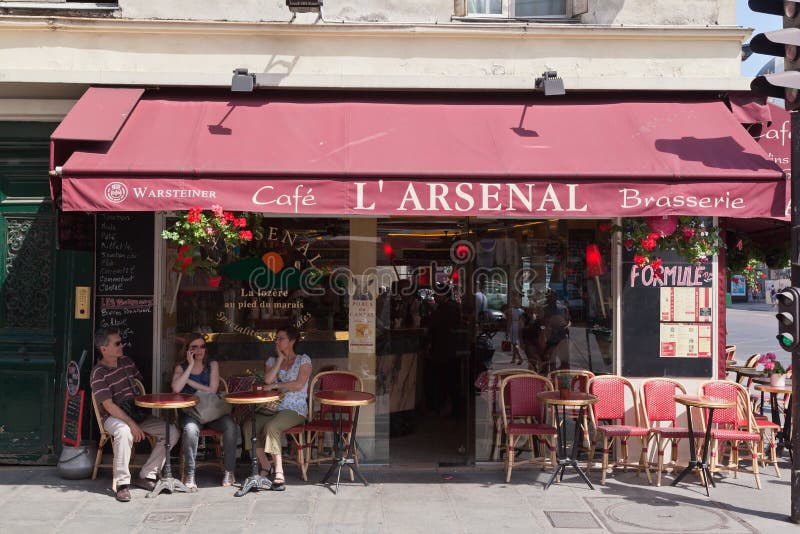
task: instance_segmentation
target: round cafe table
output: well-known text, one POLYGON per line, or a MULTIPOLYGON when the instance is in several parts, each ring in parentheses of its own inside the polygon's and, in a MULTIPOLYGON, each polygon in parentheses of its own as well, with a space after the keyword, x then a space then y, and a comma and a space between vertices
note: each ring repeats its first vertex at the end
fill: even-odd
POLYGON ((754 378, 763 376, 763 372, 759 370, 754 367, 736 366, 726 366, 726 371, 737 373, 734 381, 738 383, 742 377, 754 378))
MULTIPOLYGON (((135 404, 143 408, 160 409, 176 409, 194 406, 199 402, 198 396, 180 393, 155 393, 140 395, 135 398, 135 404)), ((172 493, 176 491, 188 492, 190 491, 180 480, 173 478, 171 469, 170 454, 170 425, 169 421, 165 419, 165 440, 164 444, 166 451, 165 463, 162 469, 162 475, 152 491, 145 496, 148 497, 154 497, 166 490, 172 493)))
POLYGON ((272 489, 272 483, 268 478, 260 476, 256 452, 258 439, 256 429, 256 405, 279 400, 282 394, 275 390, 269 390, 267 391, 248 391, 229 393, 224 396, 224 400, 231 404, 249 404, 251 407, 251 421, 252 427, 251 450, 251 474, 235 494, 236 497, 240 497, 252 490, 262 489, 272 489))
POLYGON ((710 496, 708 482, 717 487, 711 475, 708 459, 710 447, 710 437, 714 410, 718 408, 730 408, 736 405, 735 401, 703 395, 675 395, 673 400, 687 407, 687 424, 689 433, 690 460, 687 466, 672 483, 673 487, 696 467, 700 468, 703 482, 708 496, 710 496), (707 421, 701 459, 698 459, 695 443, 695 438, 691 415, 692 407, 708 410, 707 421))
POLYGON ((332 410, 333 416, 333 433, 334 459, 329 469, 322 480, 322 484, 326 484, 334 471, 338 468, 335 493, 338 494, 339 485, 342 468, 346 466, 361 480, 364 485, 369 485, 356 466, 353 457, 353 451, 356 446, 356 432, 360 406, 370 405, 375 402, 375 396, 367 392, 347 390, 324 390, 316 393, 315 397, 320 403, 334 407, 353 408, 352 422, 349 443, 345 444, 344 433, 344 410, 332 410))
POLYGON ((791 458, 793 453, 791 439, 791 402, 787 406, 783 424, 781 424, 780 417, 780 411, 778 399, 779 394, 792 395, 792 385, 791 380, 786 380, 786 384, 782 386, 773 386, 769 384, 769 378, 762 379, 766 384, 757 383, 753 388, 763 393, 768 393, 770 397, 771 416, 772 422, 781 427, 781 431, 777 432, 775 438, 777 447, 776 452, 781 455, 783 447, 788 450, 791 458))
POLYGON ((593 490, 594 488, 584 471, 580 468, 576 459, 577 455, 580 433, 580 423, 583 419, 583 412, 588 406, 597 402, 598 396, 588 393, 569 390, 567 391, 546 391, 538 393, 537 397, 546 404, 554 407, 554 412, 556 420, 557 438, 557 467, 543 489, 547 490, 560 473, 559 482, 562 478, 567 466, 573 467, 589 487, 593 490), (579 411, 576 423, 572 447, 568 455, 567 449, 566 420, 566 407, 578 407, 579 411))

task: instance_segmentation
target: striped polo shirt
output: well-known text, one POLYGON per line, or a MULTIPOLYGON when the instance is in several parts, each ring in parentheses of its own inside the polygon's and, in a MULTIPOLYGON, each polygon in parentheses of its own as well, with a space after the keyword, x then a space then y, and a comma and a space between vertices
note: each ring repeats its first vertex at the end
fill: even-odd
POLYGON ((117 367, 112 368, 103 364, 101 360, 96 364, 91 373, 91 383, 92 393, 98 404, 101 416, 104 422, 109 416, 102 403, 106 400, 111 399, 118 405, 125 399, 134 397, 139 393, 134 390, 131 379, 137 378, 141 380, 142 376, 131 359, 125 356, 119 358, 117 367))

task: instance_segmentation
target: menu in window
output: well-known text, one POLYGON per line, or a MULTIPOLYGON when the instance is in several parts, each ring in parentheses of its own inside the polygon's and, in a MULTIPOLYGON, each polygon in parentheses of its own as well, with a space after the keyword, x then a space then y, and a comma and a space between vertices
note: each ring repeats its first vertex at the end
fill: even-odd
POLYGON ((711 322, 712 318, 711 312, 712 308, 712 289, 708 287, 661 287, 660 292, 660 321, 665 322, 711 322))
POLYGON ((665 358, 710 358, 712 354, 712 328, 710 324, 672 323, 668 324, 662 323, 660 327, 660 357, 665 358))

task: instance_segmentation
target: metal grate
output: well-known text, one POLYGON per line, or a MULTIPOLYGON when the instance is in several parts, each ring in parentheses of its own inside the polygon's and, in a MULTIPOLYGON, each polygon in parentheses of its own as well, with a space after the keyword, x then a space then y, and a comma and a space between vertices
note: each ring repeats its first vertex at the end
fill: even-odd
POLYGON ((146 516, 144 521, 145 523, 160 524, 166 524, 181 525, 186 523, 191 516, 191 512, 185 511, 161 511, 157 512, 151 512, 146 516))

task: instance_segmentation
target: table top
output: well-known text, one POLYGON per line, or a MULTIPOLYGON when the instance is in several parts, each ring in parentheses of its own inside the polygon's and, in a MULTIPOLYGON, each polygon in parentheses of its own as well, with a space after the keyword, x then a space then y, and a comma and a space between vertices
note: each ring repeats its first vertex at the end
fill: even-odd
POLYGON ((675 395, 674 400, 679 403, 688 406, 703 408, 730 408, 736 405, 735 401, 714 397, 702 395, 675 395))
POLYGON ((763 371, 760 370, 753 367, 734 366, 726 367, 727 372, 734 372, 738 374, 743 376, 754 377, 759 377, 763 375, 763 371))
POLYGON ((181 408, 190 407, 196 405, 199 401, 198 397, 194 395, 181 393, 155 393, 136 396, 135 401, 136 405, 146 408, 181 408))
POLYGON ((260 404, 268 402, 273 402, 281 398, 281 393, 276 390, 270 390, 268 391, 246 391, 230 393, 227 394, 223 397, 225 401, 231 404, 260 404))
POLYGON ((568 390, 563 399, 561 391, 544 391, 537 394, 537 397, 547 404, 567 406, 584 406, 592 404, 598 401, 598 397, 588 393, 568 390))
MULTIPOLYGON (((769 376, 759 376, 752 379, 753 383, 757 384, 766 385, 771 385, 771 381, 769 376)), ((785 379, 785 383, 789 388, 793 384, 790 378, 785 379)))
POLYGON ((792 387, 791 383, 787 383, 786 385, 782 386, 773 386, 769 384, 759 384, 754 386, 754 389, 768 393, 787 394, 792 394, 792 387))
POLYGON ((367 405, 375 402, 375 397, 372 393, 358 391, 346 390, 324 390, 316 393, 315 397, 323 404, 334 406, 338 406, 351 407, 367 405))

